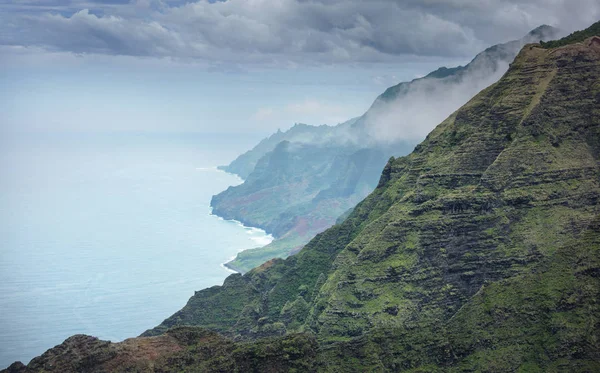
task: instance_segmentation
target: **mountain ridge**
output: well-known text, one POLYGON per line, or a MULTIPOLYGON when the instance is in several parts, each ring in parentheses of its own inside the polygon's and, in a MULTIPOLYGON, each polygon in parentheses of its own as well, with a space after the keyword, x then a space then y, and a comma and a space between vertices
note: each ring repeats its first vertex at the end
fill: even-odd
MULTIPOLYGON (((297 331, 312 330, 321 338, 335 342, 351 341, 377 325, 395 328, 410 321, 411 328, 431 328, 430 317, 436 320, 454 317, 484 286, 523 276, 531 276, 531 268, 543 268, 561 248, 565 236, 576 242, 579 232, 597 234, 599 187, 599 116, 586 116, 596 101, 580 100, 585 107, 569 107, 570 96, 560 92, 565 83, 573 89, 572 75, 565 61, 577 56, 567 54, 551 61, 554 66, 537 66, 534 74, 530 66, 536 66, 542 58, 551 58, 539 46, 529 45, 517 59, 503 80, 484 91, 432 132, 410 157, 390 160, 383 173, 378 188, 360 204, 345 222, 319 235, 299 254, 284 261, 277 260, 236 279, 255 287, 262 286, 269 299, 258 302, 251 313, 243 312, 231 327, 238 336, 283 333, 285 326, 297 331), (427 243, 430 252, 423 257, 436 263, 432 268, 446 269, 452 281, 418 290, 425 279, 409 266, 424 265, 415 260, 415 251, 430 234, 439 239, 450 237, 457 241, 453 246, 427 243), (464 137, 460 132, 462 121, 472 122, 471 115, 488 112, 487 125, 464 137), (416 316, 411 309, 419 309, 421 301, 438 310, 430 316, 416 316), (435 219, 425 225, 429 233, 415 234, 415 225, 429 215, 435 219), (455 150, 454 155, 440 159, 435 149, 445 144, 455 150), (389 222, 391 212, 406 216, 401 224, 389 222), (567 111, 556 117, 546 111, 554 107, 565 107, 567 111), (428 169, 419 154, 426 155, 437 172, 428 169), (398 287, 397 281, 412 278, 414 272, 418 275, 408 284, 398 287), (514 152, 530 156, 514 164, 514 152), (473 235, 482 242, 474 245, 465 239, 473 235), (580 153, 571 141, 587 144, 580 153), (468 156, 459 148, 475 144, 468 156), (415 205, 416 210, 402 212, 407 203, 415 205), (451 220, 445 223, 435 218, 441 213, 451 220), (508 226, 513 236, 502 238, 508 226), (393 259, 399 252, 398 243, 403 247, 400 258, 393 259), (501 122, 504 127, 496 127, 492 118, 501 122), (587 128, 577 124, 576 118, 582 119, 587 128), (552 123, 543 125, 540 115, 552 123), (419 303, 407 308, 412 298, 419 303), (450 265, 449 254, 457 258, 450 265), (456 232, 450 235, 444 234, 445 229, 456 232), (411 216, 420 219, 410 224, 411 216), (486 148, 493 156, 484 156, 486 148), (473 151, 481 156, 472 158, 473 151), (400 295, 394 289, 404 289, 400 295), (520 112, 513 112, 516 104, 520 112), (375 266, 379 259, 384 264, 375 266), (473 136, 481 141, 472 142, 473 136), (264 277, 269 271, 272 278, 264 277), (249 323, 247 317, 256 319, 249 323)), ((594 50, 593 69, 580 60, 578 69, 582 74, 575 83, 586 83, 585 97, 595 97, 593 83, 600 75, 600 49, 591 38, 589 48, 594 50)), ((193 303, 209 301, 200 297, 187 305, 201 310, 207 306, 193 303)), ((598 285, 592 269, 589 283, 598 285)), ((597 263, 597 257, 589 262, 597 263)))
POLYGON ((341 223, 314 237, 300 253, 287 259, 275 259, 245 274, 229 276, 223 286, 198 291, 182 310, 145 335, 160 335, 130 340, 131 349, 82 338, 70 339, 25 366, 14 363, 10 371, 102 371, 110 367, 117 371, 153 370, 160 371, 313 371, 502 372, 525 371, 535 372, 598 371, 600 365, 600 164, 600 36, 554 49, 544 49, 538 44, 526 44, 501 80, 485 89, 434 129, 408 156, 388 160, 376 189, 341 223), (212 329, 231 337, 227 340, 199 328, 177 327, 184 324, 212 329))
POLYGON ((275 241, 263 248, 244 251, 226 266, 243 273, 275 257, 284 258, 295 253, 316 234, 333 225, 339 216, 353 207, 374 189, 379 178, 379 173, 391 156, 403 156, 410 152, 425 133, 402 134, 402 126, 430 128, 441 121, 480 90, 496 81, 524 43, 558 33, 556 29, 546 26, 539 26, 521 39, 493 46, 480 53, 467 65, 444 70, 442 74, 439 69, 424 77, 390 87, 376 99, 369 110, 362 116, 335 126, 320 126, 296 125, 286 132, 279 132, 262 142, 254 149, 236 159, 228 170, 253 168, 243 184, 229 189, 213 197, 211 203, 214 213, 227 219, 234 219, 265 230, 275 236, 275 241), (392 133, 413 136, 408 139, 396 138, 392 133), (435 112, 439 113, 423 117, 423 112, 435 112), (280 141, 288 141, 284 148, 279 147, 280 141), (338 175, 330 178, 325 174, 338 175))

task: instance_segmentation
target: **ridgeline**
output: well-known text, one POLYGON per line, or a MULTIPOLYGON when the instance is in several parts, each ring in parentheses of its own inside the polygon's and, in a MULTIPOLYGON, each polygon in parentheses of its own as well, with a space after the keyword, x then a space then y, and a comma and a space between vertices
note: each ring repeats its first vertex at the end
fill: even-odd
POLYGON ((524 47, 501 80, 487 88, 439 125, 409 156, 388 160, 376 189, 343 221, 315 237, 296 255, 285 260, 275 259, 243 275, 231 275, 222 286, 198 291, 180 311, 140 337, 120 343, 103 342, 91 337, 74 336, 25 366, 15 363, 9 372, 95 372, 99 371, 318 372, 406 371, 411 372, 600 372, 600 37, 595 37, 549 50, 533 43, 524 47))
POLYGON ((340 216, 351 209, 375 189, 382 169, 390 156, 403 156, 409 154, 426 133, 414 138, 396 128, 432 128, 483 89, 496 82, 507 69, 523 45, 556 36, 559 30, 543 24, 520 39, 490 47, 480 53, 467 65, 453 68, 441 68, 424 77, 390 87, 376 99, 369 110, 362 116, 334 126, 311 126, 299 124, 284 132, 279 132, 262 141, 253 149, 240 156, 229 165, 221 168, 226 171, 236 173, 246 180, 243 184, 233 187, 213 197, 211 204, 214 213, 224 218, 238 220, 249 226, 259 227, 272 234, 277 239, 266 247, 243 251, 226 266, 244 273, 273 258, 284 258, 296 253, 314 236, 335 224, 340 216))

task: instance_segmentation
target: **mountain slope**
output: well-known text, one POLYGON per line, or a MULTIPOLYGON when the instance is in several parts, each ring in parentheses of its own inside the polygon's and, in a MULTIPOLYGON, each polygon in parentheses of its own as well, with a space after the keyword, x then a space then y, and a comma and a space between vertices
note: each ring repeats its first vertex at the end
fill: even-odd
POLYGON ((415 146, 411 143, 397 143, 394 150, 385 146, 369 148, 361 148, 353 144, 316 146, 311 144, 301 144, 285 141, 278 144, 276 148, 261 159, 242 186, 232 187, 212 198, 213 213, 226 219, 236 219, 247 225, 261 228, 272 234, 277 239, 265 247, 244 251, 226 266, 241 272, 245 272, 275 257, 286 257, 297 252, 305 244, 318 233, 332 226, 340 215, 354 206, 371 192, 377 181, 381 170, 389 158, 390 154, 407 153, 415 146))
MULTIPOLYGON (((600 370, 600 148, 600 36, 552 50, 535 45, 525 45, 502 80, 480 93, 436 128, 409 156, 388 161, 376 189, 341 223, 318 235, 296 256, 271 261, 245 275, 231 275, 223 286, 197 292, 185 308, 146 335, 161 334, 174 325, 189 324, 213 329, 239 340, 205 340, 191 336, 188 344, 159 341, 150 355, 141 347, 120 355, 108 346, 90 356, 83 343, 72 345, 69 340, 30 363, 29 367, 15 365, 13 371, 57 371, 75 357, 86 364, 80 371, 102 371, 109 360, 116 371, 132 370, 130 360, 152 355, 158 371, 213 371, 255 369, 337 372, 342 371, 485 372, 591 372, 600 370)), ((143 347, 176 333, 177 329, 164 337, 138 338, 128 343, 143 347)), ((193 333, 207 334, 192 328, 193 333)))
MULTIPOLYGON (((359 205, 345 222, 316 237, 299 254, 284 261, 274 261, 239 278, 244 285, 223 286, 223 291, 237 293, 252 288, 251 297, 238 294, 232 297, 248 300, 239 306, 240 318, 227 321, 215 316, 219 323, 217 330, 234 335, 263 335, 265 328, 281 332, 291 324, 303 323, 310 313, 302 302, 313 303, 307 324, 322 337, 347 338, 361 334, 375 325, 393 326, 404 322, 424 303, 437 306, 435 316, 444 318, 452 314, 484 284, 513 276, 552 255, 562 240, 578 234, 598 213, 598 157, 600 149, 597 45, 593 44, 586 48, 580 46, 550 51, 528 45, 500 82, 485 90, 436 128, 410 156, 388 162, 376 191, 359 205), (283 320, 287 308, 301 307, 296 320, 283 320)), ((184 309, 166 321, 156 332, 180 323, 197 325, 198 314, 214 309, 213 300, 199 291, 184 309)))
POLYGON ((392 163, 386 195, 397 201, 380 217, 371 223, 337 257, 333 265, 335 269, 321 289, 310 319, 310 325, 321 337, 344 338, 362 334, 374 325, 394 327, 413 321, 419 312, 418 319, 444 320, 452 315, 485 284, 512 277, 530 269, 532 265, 550 259, 564 242, 576 238, 600 213, 598 202, 600 196, 598 89, 598 45, 594 43, 587 49, 580 46, 550 52, 535 46, 527 46, 501 81, 484 91, 440 125, 408 156, 392 163))
POLYGON ((379 96, 367 113, 361 117, 333 127, 296 126, 286 132, 276 134, 245 155, 241 156, 226 169, 232 170, 242 164, 247 169, 256 164, 243 184, 230 188, 214 197, 211 203, 214 213, 225 218, 238 220, 248 225, 262 228, 275 235, 276 241, 266 247, 241 253, 229 266, 243 273, 274 257, 286 257, 296 252, 316 234, 333 225, 338 217, 368 195, 376 186, 380 172, 390 156, 400 156, 408 154, 433 126, 440 122, 479 91, 493 83, 504 73, 522 45, 556 34, 557 30, 543 25, 528 34, 522 39, 494 46, 476 56, 468 65, 450 69, 440 69, 423 78, 392 87, 379 96), (261 152, 266 152, 258 161, 252 163, 261 152), (280 139, 285 139, 282 143, 274 144, 280 139))
POLYGON ((316 144, 323 142, 330 141, 335 130, 339 130, 351 125, 356 119, 352 119, 344 123, 338 124, 334 130, 334 127, 325 125, 317 126, 312 126, 298 123, 288 130, 283 132, 279 130, 274 134, 269 137, 264 139, 252 149, 239 156, 227 166, 219 166, 218 168, 227 172, 236 174, 242 178, 245 179, 252 173, 260 159, 269 152, 273 151, 278 144, 283 141, 287 141, 316 144))
MULTIPOLYGON (((472 79, 476 77, 480 79, 484 76, 497 71, 505 71, 503 64, 511 62, 525 44, 538 42, 541 40, 556 37, 559 32, 557 29, 547 25, 543 25, 536 28, 519 40, 510 41, 502 44, 498 44, 488 48, 476 56, 468 65, 451 68, 442 67, 430 73, 424 77, 416 79, 410 82, 403 82, 389 88, 381 95, 377 98, 373 105, 376 106, 384 102, 389 102, 406 95, 417 88, 420 84, 426 84, 433 79, 447 79, 444 84, 457 83, 466 79, 472 79)), ((434 85, 427 85, 425 90, 429 93, 439 88, 434 85)))

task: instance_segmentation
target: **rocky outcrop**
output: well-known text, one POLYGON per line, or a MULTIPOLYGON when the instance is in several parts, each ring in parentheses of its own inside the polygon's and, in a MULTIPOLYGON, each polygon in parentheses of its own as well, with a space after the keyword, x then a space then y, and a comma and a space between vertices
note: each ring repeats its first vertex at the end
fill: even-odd
POLYGON ((31 361, 27 366, 17 362, 10 366, 5 372, 10 373, 51 372, 71 373, 104 372, 267 372, 307 371, 314 370, 317 345, 314 339, 307 336, 291 336, 273 340, 268 339, 252 344, 235 343, 215 333, 198 328, 174 328, 162 336, 130 339, 117 343, 102 341, 92 337, 80 335, 71 337, 64 342, 31 361))

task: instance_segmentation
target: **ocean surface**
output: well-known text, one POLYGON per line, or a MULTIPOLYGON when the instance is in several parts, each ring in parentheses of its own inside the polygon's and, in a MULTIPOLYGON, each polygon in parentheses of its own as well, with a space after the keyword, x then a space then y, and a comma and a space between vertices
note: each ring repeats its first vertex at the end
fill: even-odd
POLYGON ((209 204, 212 195, 241 182, 240 178, 216 170, 215 166, 228 163, 239 153, 255 144, 257 139, 197 135, 87 134, 14 135, 0 141, 0 370, 18 359, 25 363, 74 334, 82 333, 113 341, 133 337, 154 326, 184 306, 194 291, 220 284, 231 273, 221 265, 239 251, 267 244, 272 239, 265 232, 211 215, 209 204))

